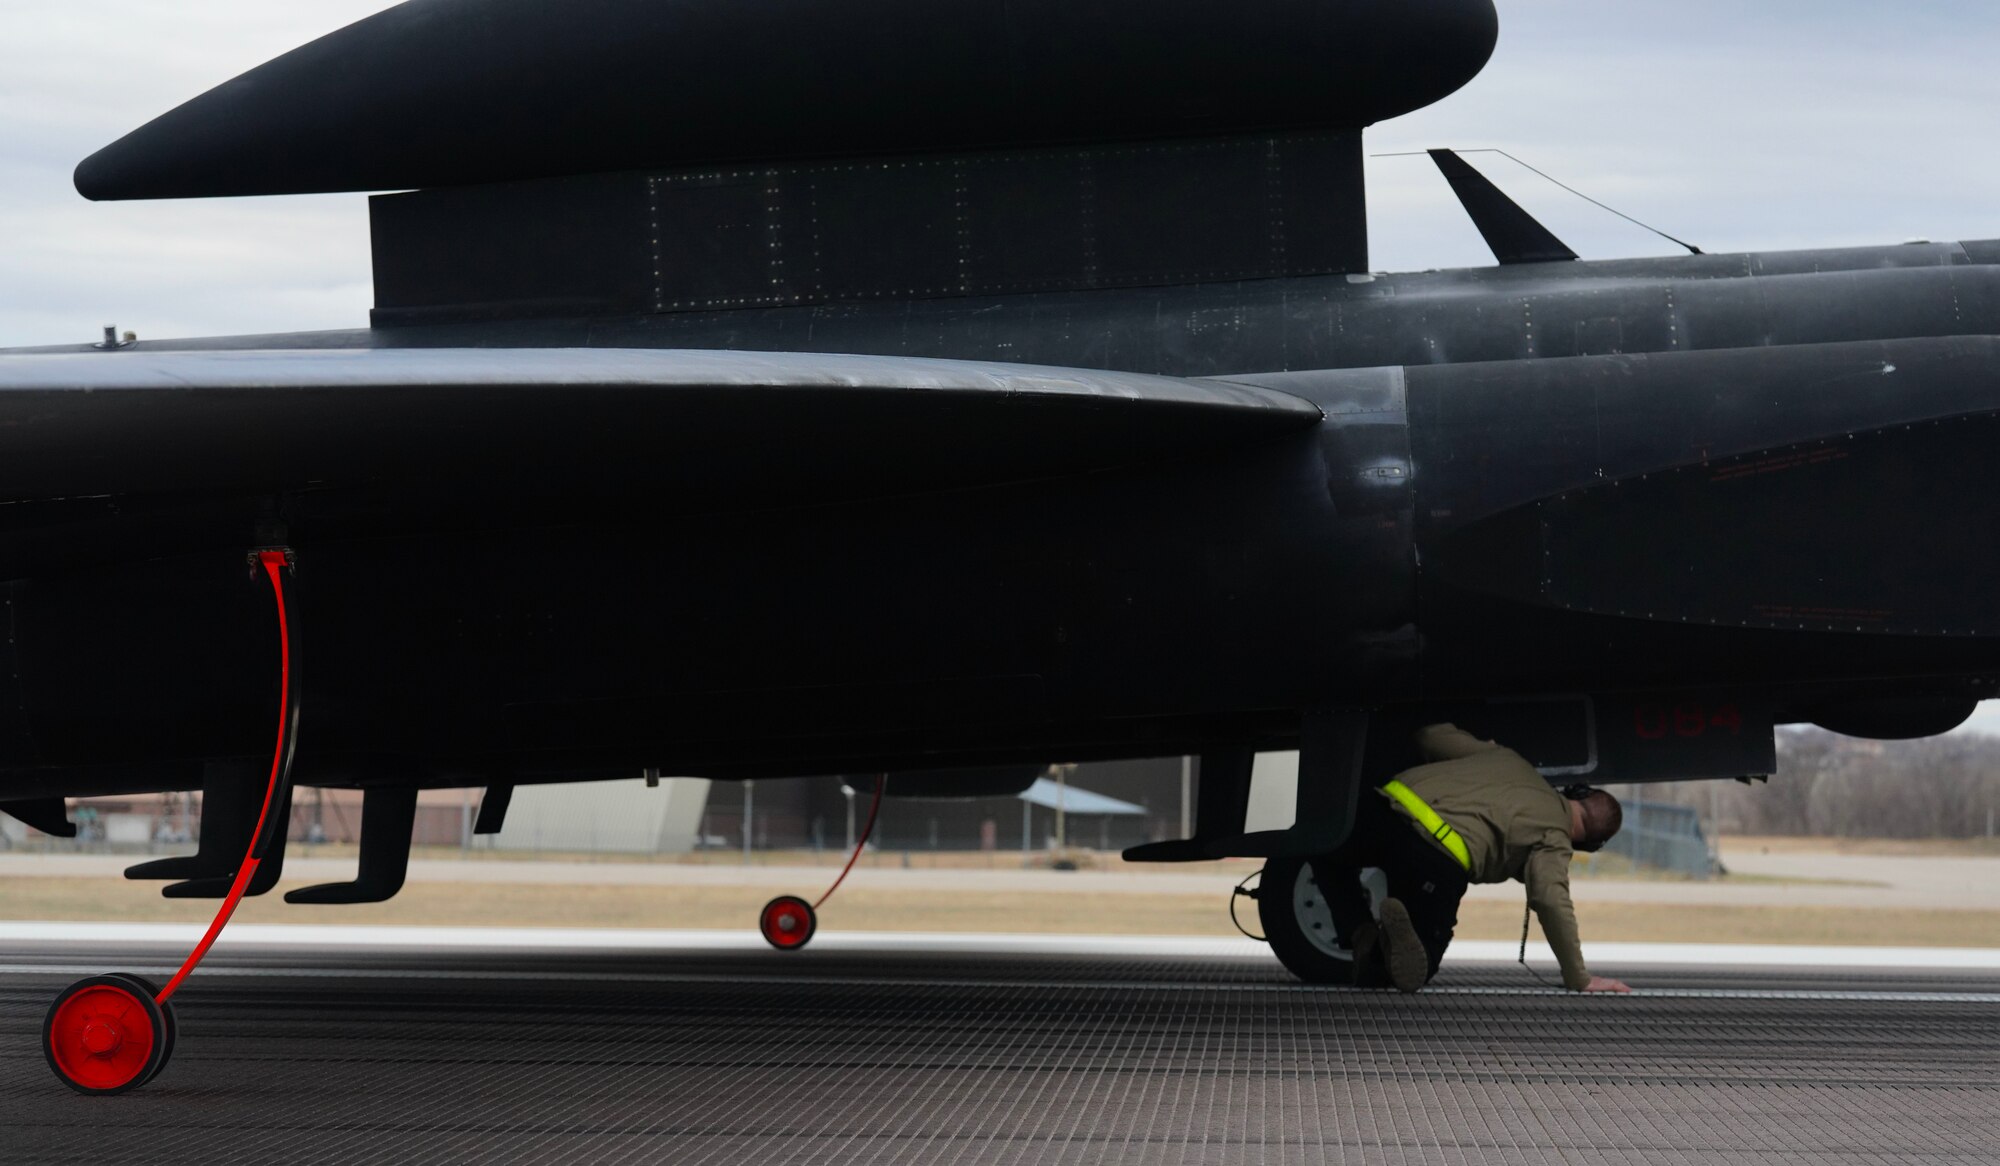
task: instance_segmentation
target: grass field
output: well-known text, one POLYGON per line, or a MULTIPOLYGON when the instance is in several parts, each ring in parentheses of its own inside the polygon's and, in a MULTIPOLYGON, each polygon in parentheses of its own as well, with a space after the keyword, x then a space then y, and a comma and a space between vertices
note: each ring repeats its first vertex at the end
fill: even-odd
MULTIPOLYGON (((332 907, 287 906, 275 894, 245 901, 235 920, 254 923, 437 926, 499 926, 750 929, 770 890, 744 887, 433 883, 413 884, 388 903, 332 907)), ((822 925, 832 929, 940 932, 1233 935, 1224 894, 1031 895, 1018 892, 910 892, 847 887, 822 911, 822 925)), ((2000 911, 1907 910, 1601 903, 1578 906, 1585 940, 1618 941, 2000 947, 2000 911)), ((154 886, 113 879, 11 877, 0 881, 0 919, 206 922, 215 902, 161 899, 154 886)), ((1511 940, 1519 937, 1523 910, 1511 902, 1466 902, 1458 935, 1465 938, 1511 940)), ((1254 931, 1254 905, 1244 900, 1241 913, 1254 931)), ((799 887, 800 894, 817 895, 818 885, 799 887)))
POLYGON ((1726 836, 1721 840, 1725 863, 1731 853, 1855 855, 1898 857, 1977 857, 2000 858, 2000 837, 1896 839, 1892 838, 1845 838, 1818 836, 1726 836))

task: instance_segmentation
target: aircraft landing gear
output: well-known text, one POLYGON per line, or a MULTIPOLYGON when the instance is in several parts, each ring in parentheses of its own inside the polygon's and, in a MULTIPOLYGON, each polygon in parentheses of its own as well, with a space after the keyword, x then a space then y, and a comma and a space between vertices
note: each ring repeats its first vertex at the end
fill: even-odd
POLYGON ((877 778, 867 822, 843 870, 826 892, 815 902, 809 904, 800 897, 787 895, 775 898, 765 905, 759 916, 759 931, 772 948, 783 951, 799 950, 807 945, 816 933, 817 923, 816 910, 834 894, 852 868, 866 844, 876 823, 886 782, 886 774, 877 778))
POLYGON ((1265 867, 1257 895, 1260 924, 1275 955, 1298 979, 1311 984, 1356 984, 1351 943, 1357 927, 1371 917, 1374 903, 1387 888, 1373 886, 1366 873, 1347 868, 1333 868, 1322 878, 1311 860, 1292 857, 1273 858, 1265 867))
POLYGON ((54 1074, 68 1086, 85 1094, 115 1094, 146 1084, 162 1070, 173 1052, 178 1030, 170 999, 206 954, 255 880, 261 863, 274 851, 274 837, 281 839, 288 824, 281 808, 289 803, 291 762, 298 710, 292 683, 291 644, 282 573, 292 562, 289 550, 271 549, 255 552, 251 562, 262 567, 272 587, 277 609, 281 655, 280 714, 277 742, 264 798, 243 859, 208 930, 163 990, 135 975, 116 973, 87 977, 65 988, 52 1005, 43 1025, 43 1052, 54 1074))

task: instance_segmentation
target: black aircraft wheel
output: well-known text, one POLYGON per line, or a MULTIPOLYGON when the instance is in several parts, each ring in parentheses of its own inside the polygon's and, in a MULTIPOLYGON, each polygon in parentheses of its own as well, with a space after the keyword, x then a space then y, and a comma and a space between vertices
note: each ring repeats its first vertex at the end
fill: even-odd
POLYGON ((1257 902, 1261 926, 1272 949, 1284 966, 1302 981, 1314 984, 1354 984, 1353 959, 1348 938, 1366 910, 1366 895, 1354 870, 1334 870, 1333 875, 1353 882, 1332 898, 1322 892, 1312 862, 1298 858, 1274 858, 1266 865, 1259 886, 1257 902))
POLYGON ((143 1084, 159 1071, 169 1053, 172 1025, 165 1012, 136 978, 120 975, 99 975, 80 980, 63 991, 52 1004, 43 1027, 43 1048, 50 1067, 63 1082, 79 1092, 89 1094, 116 1094, 143 1084))
POLYGON ((797 896, 780 896, 766 904, 760 915, 760 930, 764 938, 777 950, 796 950, 807 945, 816 931, 816 915, 811 905, 797 896))

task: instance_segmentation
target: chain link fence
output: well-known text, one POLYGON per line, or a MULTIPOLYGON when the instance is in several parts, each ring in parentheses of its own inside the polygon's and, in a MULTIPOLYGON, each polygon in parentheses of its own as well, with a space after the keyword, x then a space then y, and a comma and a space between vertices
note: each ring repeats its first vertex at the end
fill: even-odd
POLYGON ((1604 847, 1601 853, 1622 856, 1637 867, 1671 872, 1695 879, 1706 879, 1715 873, 1715 856, 1703 832, 1697 811, 1691 807, 1628 798, 1623 804, 1623 828, 1604 847))

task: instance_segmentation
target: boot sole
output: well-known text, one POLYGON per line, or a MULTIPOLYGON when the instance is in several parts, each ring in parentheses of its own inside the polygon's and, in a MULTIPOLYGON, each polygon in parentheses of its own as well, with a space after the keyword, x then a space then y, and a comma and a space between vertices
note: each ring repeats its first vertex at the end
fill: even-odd
POLYGON ((1383 902, 1378 920, 1379 930, 1378 938, 1391 982, 1400 993, 1414 993, 1421 988, 1428 975, 1428 956, 1403 903, 1391 897, 1383 902))

